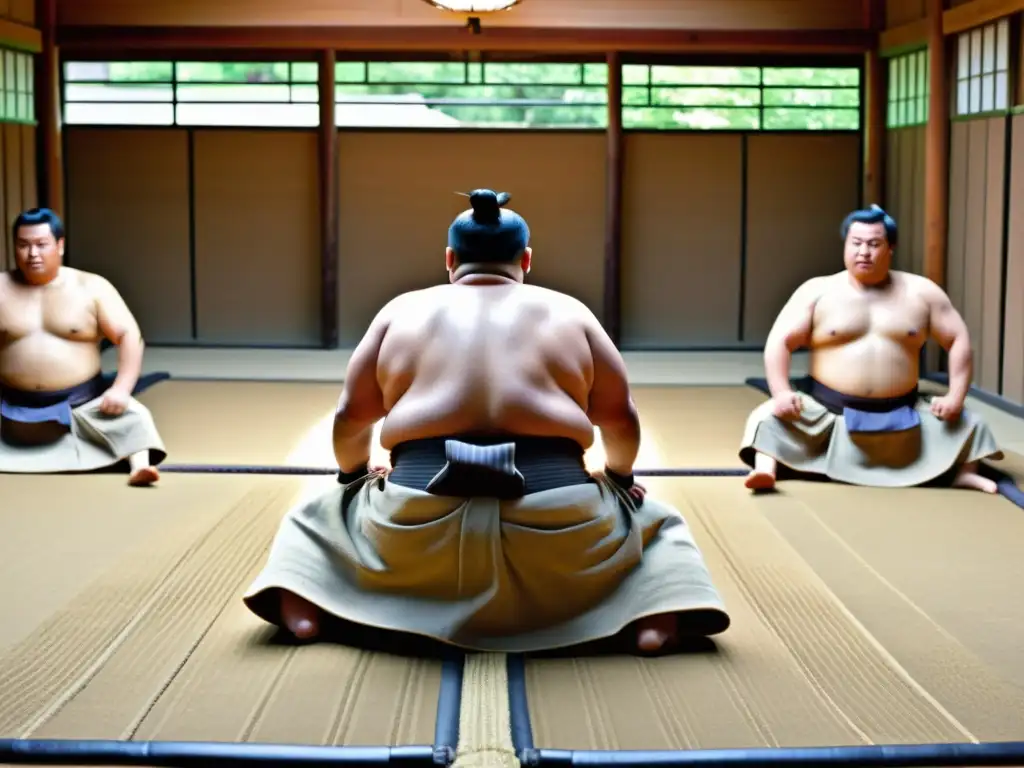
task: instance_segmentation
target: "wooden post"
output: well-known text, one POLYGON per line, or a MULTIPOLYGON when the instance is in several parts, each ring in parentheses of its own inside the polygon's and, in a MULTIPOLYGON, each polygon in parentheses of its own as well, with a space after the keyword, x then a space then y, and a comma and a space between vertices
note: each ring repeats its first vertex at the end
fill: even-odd
POLYGON ((333 50, 323 50, 319 58, 319 92, 320 120, 318 153, 321 247, 321 328, 322 344, 325 349, 338 349, 339 343, 338 293, 339 289, 338 263, 339 259, 339 238, 338 160, 337 153, 338 135, 336 120, 335 54, 333 50))
POLYGON ((929 99, 925 143, 925 236, 924 275, 941 287, 945 288, 948 227, 949 142, 950 122, 949 88, 947 67, 946 42, 943 30, 944 0, 928 0, 929 99))
MULTIPOLYGON (((864 132, 863 205, 878 204, 884 207, 888 204, 884 199, 885 185, 885 146, 886 118, 888 97, 887 90, 887 61, 881 57, 877 40, 875 45, 865 56, 865 84, 864 91, 866 103, 864 132)), ((880 31, 884 25, 884 3, 879 0, 865 0, 867 15, 866 22, 869 29, 880 31)))
POLYGON ((620 54, 614 52, 607 55, 608 73, 608 114, 606 168, 606 190, 603 315, 604 327, 614 343, 618 346, 621 336, 621 257, 622 195, 624 160, 622 117, 622 71, 620 54))
POLYGON ((64 217, 64 178, 61 133, 60 54, 56 44, 57 0, 37 0, 37 19, 42 39, 42 52, 36 57, 35 76, 37 131, 38 139, 36 165, 40 205, 49 207, 64 217))

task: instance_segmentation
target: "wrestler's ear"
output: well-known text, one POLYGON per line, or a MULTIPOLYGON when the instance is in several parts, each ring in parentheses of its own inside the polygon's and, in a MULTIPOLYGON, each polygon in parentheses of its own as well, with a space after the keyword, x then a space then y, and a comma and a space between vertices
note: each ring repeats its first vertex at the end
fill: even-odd
POLYGON ((455 251, 450 247, 446 247, 445 258, 446 268, 449 272, 454 269, 455 261, 455 251))
POLYGON ((524 272, 529 274, 532 262, 532 247, 526 247, 523 252, 521 259, 520 265, 524 272))
POLYGON ((59 257, 63 258, 65 254, 65 241, 64 237, 57 240, 57 248, 59 257))

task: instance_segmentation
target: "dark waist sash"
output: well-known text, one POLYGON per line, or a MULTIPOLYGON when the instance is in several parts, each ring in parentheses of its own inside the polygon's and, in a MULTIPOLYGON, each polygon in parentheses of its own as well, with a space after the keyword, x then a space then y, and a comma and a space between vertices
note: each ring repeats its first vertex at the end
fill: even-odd
POLYGON ((6 387, 0 388, 0 414, 6 420, 24 424, 40 424, 51 423, 70 427, 72 409, 101 395, 107 388, 107 379, 101 373, 93 378, 73 387, 57 391, 41 392, 19 390, 6 387))
POLYGON ((917 387, 903 395, 885 398, 872 398, 849 396, 832 389, 809 377, 807 389, 807 393, 832 413, 843 416, 847 430, 852 433, 874 433, 897 432, 912 429, 920 425, 920 416, 916 408, 920 396, 917 387))
POLYGON ((519 498, 527 494, 594 481, 583 462, 584 449, 574 440, 559 438, 509 436, 478 436, 466 435, 410 441, 395 446, 391 452, 392 471, 388 478, 388 482, 438 495, 465 497, 519 498))

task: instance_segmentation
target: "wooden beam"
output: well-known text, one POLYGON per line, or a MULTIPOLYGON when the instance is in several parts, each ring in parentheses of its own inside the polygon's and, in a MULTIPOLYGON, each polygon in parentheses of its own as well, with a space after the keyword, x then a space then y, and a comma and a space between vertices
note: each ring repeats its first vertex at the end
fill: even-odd
POLYGON ((974 1, 953 7, 945 11, 943 15, 943 30, 945 35, 952 35, 1019 12, 1024 9, 1024 0, 972 0, 974 1))
POLYGON ((42 35, 39 29, 7 19, 0 18, 0 45, 17 50, 32 53, 40 53, 43 48, 42 35))
MULTIPOLYGON (((885 206, 884 195, 885 143, 887 99, 887 62, 881 58, 877 47, 865 55, 865 86, 864 137, 862 199, 862 205, 878 204, 885 206)), ((884 29, 886 12, 886 0, 865 0, 866 23, 869 28, 879 30, 884 29)))
POLYGON ((869 30, 762 30, 586 29, 487 27, 479 34, 457 27, 63 27, 58 29, 58 43, 69 55, 81 51, 113 51, 131 48, 158 51, 165 50, 256 49, 392 51, 550 51, 564 54, 589 52, 670 53, 821 53, 825 54, 866 53, 876 42, 877 34, 869 30))
MULTIPOLYGON (((951 36, 972 28, 1006 17, 1024 10, 1024 0, 972 0, 944 11, 942 17, 943 35, 951 36)), ((923 47, 928 44, 929 20, 928 17, 882 31, 880 35, 879 46, 883 56, 889 57, 923 47)))
POLYGON ((337 349, 339 344, 339 307, 338 303, 339 281, 338 270, 340 239, 339 224, 338 167, 338 136, 336 112, 335 54, 334 50, 323 50, 319 59, 319 89, 320 123, 318 138, 318 158, 321 248, 321 330, 322 344, 325 349, 337 349))
POLYGON ((950 98, 947 67, 946 40, 943 30, 943 0, 928 0, 929 87, 930 91, 925 140, 925 238, 924 271, 926 276, 941 287, 945 287, 948 216, 949 148, 950 115, 949 102, 950 98))
POLYGON ((884 198, 885 184, 884 180, 887 95, 887 63, 876 50, 866 54, 865 71, 865 90, 866 104, 864 125, 863 194, 862 203, 866 206, 873 204, 888 205, 884 198))
POLYGON ((617 52, 608 54, 608 127, 606 133, 606 189, 603 316, 604 327, 616 346, 621 342, 621 257, 622 207, 624 163, 624 139, 622 119, 622 97, 623 91, 621 57, 617 52))
POLYGON ((35 94, 38 138, 36 164, 40 205, 49 207, 64 216, 64 181, 61 134, 60 55, 56 43, 56 0, 37 0, 36 17, 39 24, 43 45, 41 54, 35 58, 35 94))
POLYGON ((879 47, 880 55, 886 58, 899 55, 906 52, 922 48, 927 45, 928 35, 928 22, 926 18, 881 31, 879 39, 879 47))

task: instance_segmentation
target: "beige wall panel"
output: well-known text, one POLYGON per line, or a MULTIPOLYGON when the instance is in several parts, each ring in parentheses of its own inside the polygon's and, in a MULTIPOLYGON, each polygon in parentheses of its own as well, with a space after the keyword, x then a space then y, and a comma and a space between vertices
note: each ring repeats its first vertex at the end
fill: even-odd
POLYGON ((468 206, 468 200, 455 194, 483 186, 512 194, 510 206, 529 221, 535 260, 528 282, 568 293, 585 303, 600 319, 603 300, 605 177, 605 138, 602 134, 569 132, 505 133, 344 132, 339 139, 340 232, 339 279, 340 336, 342 345, 357 343, 380 308, 398 293, 443 283, 448 279, 444 263, 448 227, 454 217, 468 206))
POLYGON ((748 138, 747 264, 744 321, 744 341, 756 343, 764 341, 778 313, 794 289, 813 276, 831 273, 842 269, 842 244, 839 231, 843 218, 858 206, 860 171, 860 139, 858 135, 756 134, 748 138))
POLYGON ((915 198, 915 180, 917 137, 913 129, 901 129, 900 151, 897 159, 899 166, 898 208, 899 214, 897 221, 900 231, 899 247, 903 252, 903 263, 908 270, 914 271, 915 248, 918 237, 913 225, 915 209, 921 202, 915 198))
POLYGON ((925 126, 912 127, 914 162, 911 208, 907 223, 912 234, 912 257, 911 262, 913 271, 918 274, 924 274, 925 252, 925 143, 925 126))
MULTIPOLYGON (((530 0, 508 13, 496 14, 484 22, 489 26, 534 27, 736 29, 841 29, 862 27, 862 4, 849 0, 627 0, 530 0)), ((338 3, 319 0, 217 0, 58 0, 60 23, 67 25, 165 25, 202 26, 206 25, 437 26, 453 24, 452 18, 420 0, 347 0, 338 3)))
POLYGON ((623 217, 622 346, 633 348, 662 348, 735 344, 739 339, 742 219, 742 136, 736 135, 635 133, 627 135, 623 217))
MULTIPOLYGON (((14 256, 10 231, 10 225, 14 222, 7 215, 8 211, 6 200, 6 183, 0 183, 0 210, 4 217, 3 235, 0 239, 0 263, 6 270, 14 266, 14 256)), ((0 133, 0 179, 6 179, 6 149, 4 145, 2 133, 0 133)))
POLYGON ((22 146, 21 126, 17 124, 2 124, 4 151, 4 180, 6 212, 6 220, 9 225, 24 210, 22 202, 22 188, 23 184, 22 169, 24 160, 22 146))
POLYGON ((1009 229, 1007 244, 1006 290, 1002 387, 1002 396, 1019 404, 1024 404, 1024 115, 1013 117, 1012 149, 1010 160, 1010 196, 1009 229))
POLYGON ((66 181, 68 216, 68 254, 70 265, 97 273, 110 280, 121 293, 138 320, 148 344, 189 342, 191 338, 191 313, 187 136, 184 130, 140 129, 97 129, 66 127, 66 181))
MULTIPOLYGON (((885 186, 883 207, 899 222, 900 218, 898 190, 899 192, 899 166, 898 157, 900 152, 902 132, 890 130, 886 132, 885 173, 885 186)), ((900 248, 895 255, 894 262, 902 268, 903 262, 902 250, 900 248)))
POLYGON ((983 248, 976 255, 983 260, 982 307, 982 336, 975 342, 982 347, 982 365, 975 372, 977 384, 988 391, 1000 392, 1000 375, 1002 331, 1003 257, 1003 249, 1005 214, 1004 203, 1006 164, 1006 118, 996 117, 983 121, 987 134, 986 182, 983 248))
POLYGON ((985 120, 968 121, 968 150, 966 200, 966 227, 963 296, 964 294, 963 314, 971 335, 974 352, 974 368, 977 373, 984 369, 985 362, 985 351, 981 343, 983 332, 985 213, 985 204, 987 168, 987 149, 988 133, 985 120))
POLYGON ((926 16, 925 0, 886 0, 886 26, 890 28, 916 21, 926 16))
POLYGON ((194 205, 197 332, 199 342, 223 344, 313 345, 320 342, 320 269, 316 132, 278 131, 197 131, 194 136, 194 205))
POLYGON ((964 292, 966 255, 968 175, 969 148, 968 143, 970 123, 963 121, 958 121, 951 124, 950 147, 949 220, 948 225, 946 290, 956 308, 963 314, 965 305, 965 296, 964 292))
POLYGON ((36 127, 32 125, 21 125, 22 173, 22 193, 21 197, 22 207, 26 209, 38 206, 36 150, 36 127))

